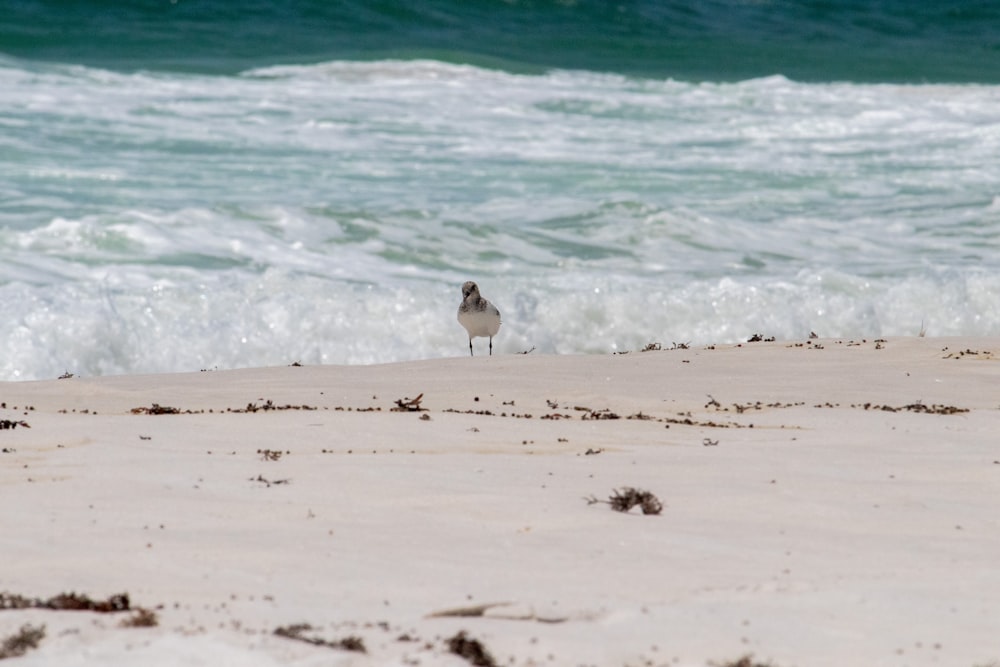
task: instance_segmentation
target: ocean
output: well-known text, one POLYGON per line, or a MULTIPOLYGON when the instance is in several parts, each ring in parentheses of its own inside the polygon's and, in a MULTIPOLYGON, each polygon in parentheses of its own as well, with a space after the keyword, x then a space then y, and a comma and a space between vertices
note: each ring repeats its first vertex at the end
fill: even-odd
POLYGON ((0 380, 306 364, 364 364, 468 355, 468 338, 455 318, 464 280, 475 280, 504 316, 494 353, 608 354, 664 346, 743 342, 754 333, 774 338, 1000 335, 1000 2, 707 0, 696 2, 533 0, 302 1, 140 0, 128 3, 2 0, 0 23, 0 380))

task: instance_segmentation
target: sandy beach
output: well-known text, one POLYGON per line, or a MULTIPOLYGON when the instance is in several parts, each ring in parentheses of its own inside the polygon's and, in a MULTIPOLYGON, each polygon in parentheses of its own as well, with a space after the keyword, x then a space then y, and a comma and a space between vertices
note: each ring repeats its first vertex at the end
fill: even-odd
POLYGON ((1000 657, 1000 355, 996 338, 891 338, 771 341, 602 356, 493 355, 367 366, 299 366, 147 376, 77 377, 0 385, 0 501, 3 511, 0 559, 0 609, 0 640, 44 625, 44 637, 16 665, 685 665, 770 664, 776 667, 866 665, 998 666, 1000 657), (54 597, 72 592, 96 602, 127 594, 128 609, 110 612, 40 608, 54 597), (663 504, 660 513, 617 512, 609 502, 629 488, 646 492, 663 504))

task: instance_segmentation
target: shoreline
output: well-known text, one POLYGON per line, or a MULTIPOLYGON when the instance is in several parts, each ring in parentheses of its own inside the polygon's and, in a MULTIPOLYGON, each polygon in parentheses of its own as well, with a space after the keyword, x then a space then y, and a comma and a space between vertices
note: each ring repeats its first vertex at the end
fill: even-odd
POLYGON ((22 663, 103 664, 237 661, 243 664, 469 664, 450 647, 474 640, 500 664, 720 665, 748 654, 776 665, 909 664, 987 664, 1000 659, 994 620, 1000 616, 1000 582, 993 562, 1000 548, 994 496, 1000 468, 1000 349, 995 338, 960 337, 760 342, 613 355, 461 357, 370 366, 307 366, 0 383, 0 420, 24 423, 0 431, 0 502, 13 509, 4 519, 8 565, 0 576, 0 591, 39 599, 73 591, 101 599, 121 593, 159 618, 156 627, 122 628, 116 615, 35 609, 0 609, 0 640, 26 623, 45 624, 47 635, 22 663), (663 503, 660 515, 614 512, 603 502, 625 486, 648 490, 663 503), (337 643, 350 636, 362 640, 364 653, 337 643), (274 631, 306 623, 297 638, 274 631))

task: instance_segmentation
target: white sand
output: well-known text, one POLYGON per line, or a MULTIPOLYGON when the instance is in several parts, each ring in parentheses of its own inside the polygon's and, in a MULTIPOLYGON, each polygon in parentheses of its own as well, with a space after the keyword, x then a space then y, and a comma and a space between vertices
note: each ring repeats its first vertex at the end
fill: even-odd
POLYGON ((37 610, 0 610, 0 639, 27 623, 46 626, 47 637, 20 665, 469 665, 448 651, 445 640, 463 629, 504 665, 702 665, 728 662, 748 653, 776 665, 987 665, 1000 660, 1000 355, 996 339, 775 342, 611 356, 482 356, 365 367, 293 367, 137 377, 80 378, 0 385, 0 418, 31 425, 0 432, 0 591, 45 598, 73 590, 96 599, 127 591, 133 605, 157 610, 158 627, 122 628, 123 614, 37 610), (665 504, 661 515, 623 514, 584 500, 626 486, 649 490, 665 504), (360 636, 368 653, 316 646, 273 635, 275 628, 305 621, 326 641, 360 636), (863 408, 943 405, 969 410, 954 415, 863 408), (505 602, 473 617, 437 617, 435 611, 505 602), (157 416, 130 412, 155 403, 200 413, 157 416), (421 395, 425 413, 388 412, 397 400, 421 395), (268 401, 317 409, 225 412, 268 401), (622 419, 589 419, 576 407, 613 411, 622 419), (258 450, 284 452, 269 461, 258 450))

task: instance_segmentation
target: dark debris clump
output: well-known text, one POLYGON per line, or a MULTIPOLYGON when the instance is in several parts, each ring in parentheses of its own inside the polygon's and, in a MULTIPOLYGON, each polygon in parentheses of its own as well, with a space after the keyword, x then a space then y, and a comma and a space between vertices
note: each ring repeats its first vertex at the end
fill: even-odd
POLYGON ((2 643, 0 643, 0 660, 23 656, 28 651, 37 648, 39 643, 45 637, 45 626, 40 626, 36 627, 26 624, 21 627, 19 631, 3 639, 2 643))
POLYGON ((141 608, 137 608, 133 615, 121 622, 121 626, 131 628, 156 627, 159 623, 158 615, 152 610, 141 608))
POLYGON ((663 507, 662 502, 651 492, 631 487, 624 487, 615 491, 607 500, 600 500, 593 496, 586 498, 588 504, 607 503, 613 510, 621 512, 629 512, 634 506, 640 506, 643 514, 652 515, 661 514, 663 507))
POLYGON ((17 421, 5 419, 0 420, 0 430, 14 429, 19 426, 26 428, 31 428, 29 424, 25 421, 21 420, 17 421))
POLYGON ((497 663, 493 657, 480 641, 468 637, 465 631, 460 631, 455 635, 447 639, 448 648, 451 653, 463 658, 473 665, 480 667, 496 667, 497 663))
POLYGON ((88 596, 75 593, 63 593, 47 599, 35 598, 30 598, 17 594, 2 592, 0 596, 0 610, 25 609, 33 608, 40 609, 79 611, 92 611, 102 613, 113 613, 131 610, 129 596, 125 593, 110 596, 105 600, 94 600, 88 596))
POLYGON ((175 414, 179 414, 183 411, 177 408, 168 406, 162 406, 157 403, 153 403, 150 407, 137 407, 130 410, 131 414, 147 414, 152 415, 175 414))

